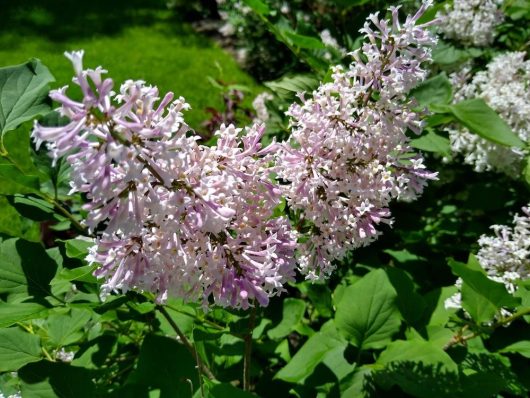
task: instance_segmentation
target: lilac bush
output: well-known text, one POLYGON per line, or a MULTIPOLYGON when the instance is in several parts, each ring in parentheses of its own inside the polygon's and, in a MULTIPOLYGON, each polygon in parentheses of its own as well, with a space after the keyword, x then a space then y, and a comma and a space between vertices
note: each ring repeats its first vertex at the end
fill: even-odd
POLYGON ((339 66, 334 68, 333 82, 322 84, 308 100, 301 96, 302 104, 293 104, 287 113, 291 117, 292 141, 261 148, 260 140, 265 126, 255 125, 243 131, 233 126, 223 126, 216 132, 217 144, 211 147, 200 145, 184 121, 183 112, 190 107, 183 98, 174 99, 171 92, 160 99, 158 89, 139 81, 126 81, 117 95, 113 91, 113 82, 102 68, 82 70, 83 52, 66 53, 74 66, 75 82, 83 92, 83 102, 74 101, 66 95, 66 87, 53 91, 50 96, 61 105, 59 112, 71 121, 64 127, 44 127, 36 124, 33 137, 38 146, 45 141, 54 159, 64 156, 72 167, 72 191, 85 193, 89 202, 83 207, 88 212, 87 225, 97 238, 88 260, 100 265, 94 274, 105 279, 101 295, 133 289, 155 293, 162 303, 171 295, 188 300, 247 309, 254 300, 265 307, 270 297, 283 292, 285 283, 294 280, 296 264, 294 256, 296 248, 300 271, 310 279, 329 276, 333 260, 342 258, 348 250, 368 244, 378 236, 377 224, 391 222, 388 206, 392 199, 411 200, 421 193, 428 180, 436 178, 436 174, 426 170, 421 156, 409 146, 406 129, 419 133, 422 126, 419 114, 412 110, 413 103, 406 96, 409 90, 427 76, 421 64, 430 60, 430 49, 437 39, 425 29, 432 24, 416 24, 429 4, 425 2, 418 12, 401 24, 398 17, 398 8, 391 8, 392 21, 380 20, 374 13, 362 31, 367 41, 346 72, 339 66), (285 217, 272 217, 282 193, 293 210, 302 212, 302 219, 310 221, 312 225, 304 243, 297 244, 298 234, 285 217), (276 171, 283 185, 270 179, 271 171, 276 171))

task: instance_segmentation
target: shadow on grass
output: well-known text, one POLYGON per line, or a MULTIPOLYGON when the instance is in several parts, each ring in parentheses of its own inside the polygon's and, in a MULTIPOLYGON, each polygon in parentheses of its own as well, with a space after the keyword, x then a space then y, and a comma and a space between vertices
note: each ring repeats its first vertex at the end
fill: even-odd
POLYGON ((125 29, 132 26, 150 26, 164 22, 171 31, 167 33, 186 35, 191 33, 189 29, 180 22, 184 20, 186 16, 177 14, 168 10, 165 0, 92 0, 88 1, 68 0, 0 0, 0 6, 2 21, 0 25, 0 34, 9 33, 19 36, 38 36, 56 42, 69 41, 73 39, 103 35, 108 36, 119 34, 125 29))

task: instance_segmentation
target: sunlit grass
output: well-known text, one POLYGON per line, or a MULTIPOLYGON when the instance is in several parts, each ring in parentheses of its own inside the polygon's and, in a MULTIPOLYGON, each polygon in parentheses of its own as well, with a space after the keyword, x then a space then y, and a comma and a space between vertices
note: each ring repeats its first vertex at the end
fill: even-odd
MULTIPOLYGON (((52 17, 37 7, 32 13, 26 14, 26 19, 40 27, 42 33, 21 28, 0 31, 0 66, 22 63, 33 57, 41 59, 49 68, 56 78, 55 88, 71 83, 72 69, 70 63, 63 55, 64 51, 85 49, 85 65, 91 67, 102 65, 118 85, 126 79, 141 79, 158 86, 162 93, 173 91, 177 97, 184 96, 193 109, 186 114, 186 119, 191 126, 197 128, 207 116, 203 110, 207 107, 221 107, 221 95, 208 81, 208 77, 219 78, 228 83, 246 84, 251 90, 256 91, 256 86, 252 79, 242 71, 232 57, 209 39, 196 33, 187 25, 177 21, 168 10, 156 10, 157 20, 152 24, 125 24, 116 32, 95 31, 92 36, 86 32, 59 39, 54 35, 47 35, 45 29, 53 29, 46 20, 52 17)), ((88 16, 77 23, 87 23, 98 16, 88 16)))

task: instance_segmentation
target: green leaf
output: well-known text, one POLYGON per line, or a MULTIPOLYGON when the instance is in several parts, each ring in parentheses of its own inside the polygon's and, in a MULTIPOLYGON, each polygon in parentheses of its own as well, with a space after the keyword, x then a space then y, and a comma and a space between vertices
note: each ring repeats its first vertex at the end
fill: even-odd
POLYGON ((88 249, 94 245, 94 241, 92 239, 82 238, 78 238, 74 239, 67 240, 65 245, 66 247, 66 255, 71 258, 84 259, 88 254, 88 249))
POLYGON ((19 376, 21 380, 21 390, 23 398, 92 398, 102 396, 97 392, 94 380, 97 373, 91 370, 59 362, 44 361, 28 364, 19 370, 19 376))
POLYGON ((526 186, 530 186, 530 156, 526 156, 524 160, 524 167, 522 171, 522 173, 523 181, 528 185, 526 186))
POLYGON ((27 240, 35 242, 41 242, 40 229, 38 224, 21 216, 9 202, 6 197, 0 197, 0 233, 15 237, 20 237, 27 240))
POLYGON ((305 281, 307 282, 299 283, 296 285, 300 292, 308 297, 314 307, 318 312, 320 316, 328 318, 332 317, 333 313, 332 292, 326 283, 317 283, 309 281, 305 281))
POLYGON ((97 278, 93 275, 96 265, 86 265, 88 266, 76 267, 78 268, 69 269, 65 268, 60 271, 57 276, 52 282, 53 284, 56 280, 65 281, 76 281, 92 283, 97 283, 97 278))
POLYGON ((470 58, 470 54, 468 52, 458 49, 452 45, 440 41, 438 45, 434 48, 433 53, 433 61, 438 64, 445 65, 450 65, 463 62, 470 58))
POLYGON ((37 197, 26 195, 27 196, 17 195, 9 197, 10 204, 17 210, 17 212, 28 219, 41 222, 54 219, 54 206, 44 200, 37 197))
POLYGON ((508 124, 492 109, 486 103, 483 99, 477 98, 476 99, 466 100, 450 106, 453 115, 466 127, 472 132, 486 139, 495 143, 507 146, 523 148, 525 144, 512 130, 508 124))
POLYGON ((269 88, 279 96, 284 99, 292 99, 297 94, 301 92, 311 92, 318 86, 318 80, 312 75, 295 75, 293 76, 285 76, 277 80, 263 83, 265 86, 269 88))
POLYGON ((52 259, 40 244, 26 241, 21 239, 9 239, 0 243, 0 293, 15 294, 21 293, 38 298, 44 297, 50 295, 50 282, 56 273, 58 266, 56 262, 52 259))
POLYGON ((527 358, 530 358, 530 341, 526 340, 522 341, 518 341, 514 343, 502 348, 499 352, 506 353, 513 353, 521 355, 527 358))
POLYGON ((161 391, 161 396, 174 397, 191 397, 190 382, 194 386, 198 386, 197 371, 195 367, 195 360, 183 345, 171 338, 155 335, 147 335, 143 341, 136 369, 128 378, 126 384, 138 386, 140 388, 159 388, 161 391))
POLYGON ((442 366, 445 371, 457 372, 457 365, 443 349, 430 342, 415 339, 411 341, 406 341, 400 340, 390 343, 386 349, 381 354, 377 360, 375 365, 381 365, 386 366, 392 363, 403 362, 413 362, 420 363, 424 365, 442 366))
POLYGON ((12 163, 21 171, 26 174, 33 175, 39 174, 33 162, 32 155, 33 152, 30 143, 30 136, 33 124, 30 120, 17 128, 4 134, 3 139, 3 145, 6 152, 7 152, 6 159, 12 163))
POLYGON ((91 314, 88 310, 72 309, 70 314, 58 314, 49 316, 47 320, 49 338, 51 343, 59 347, 70 345, 80 340, 84 334, 84 328, 91 318, 91 314))
POLYGON ((411 94, 417 101, 419 105, 423 107, 428 106, 431 104, 449 104, 452 98, 452 87, 450 82, 447 78, 445 74, 440 74, 425 81, 412 90, 411 94))
POLYGON ((403 270, 396 268, 389 268, 385 270, 389 279, 397 294, 396 303, 403 318, 409 325, 420 326, 418 323, 422 320, 426 308, 426 304, 421 295, 416 292, 414 284, 410 276, 403 270))
POLYGON ((0 328, 10 327, 16 323, 42 317, 46 315, 49 309, 37 303, 8 303, 0 302, 0 328))
POLYGON ((321 331, 309 338, 287 365, 276 374, 275 378, 293 383, 302 383, 306 378, 312 374, 315 369, 325 358, 330 351, 342 348, 343 351, 347 347, 347 342, 342 339, 335 328, 333 323, 329 322, 323 326, 321 331))
POLYGON ((378 269, 369 273, 353 285, 346 289, 341 300, 338 304, 335 320, 338 330, 355 346, 360 350, 372 348, 382 348, 389 342, 393 334, 397 332, 401 323, 401 318, 396 304, 397 295, 396 291, 390 282, 384 270, 378 269))
POLYGON ((297 47, 305 49, 325 49, 326 47, 321 40, 315 37, 300 34, 293 31, 283 31, 282 33, 286 36, 291 43, 297 47))
POLYGON ((12 163, 4 158, 0 158, 0 194, 7 195, 35 193, 39 193, 39 179, 37 176, 27 175, 22 172, 12 163))
POLYGON ((431 303, 430 305, 433 309, 429 321, 429 326, 445 326, 449 319, 451 312, 445 308, 445 301, 449 298, 453 296, 458 290, 456 286, 452 285, 447 287, 439 288, 433 290, 424 295, 423 297, 426 302, 431 303))
POLYGON ((263 15, 268 15, 270 12, 269 6, 265 3, 260 0, 242 0, 245 4, 258 14, 263 15))
POLYGON ((49 83, 54 81, 54 78, 46 67, 39 60, 33 59, 24 64, 0 68, 0 132, 2 140, 5 133, 16 128, 24 122, 32 119, 39 115, 42 115, 50 111, 50 102, 48 99, 49 83))
POLYGON ((503 307, 517 307, 519 300, 509 294, 503 284, 494 281, 488 278, 485 272, 478 262, 475 257, 471 255, 467 265, 450 259, 449 264, 454 274, 462 278, 463 282, 462 291, 462 303, 463 307, 471 316, 478 323, 490 321, 497 312, 503 307))
POLYGON ((428 131, 426 134, 418 138, 412 139, 410 142, 411 146, 418 149, 430 152, 438 153, 444 156, 449 157, 451 156, 451 148, 449 139, 441 136, 437 134, 432 131, 428 131))
POLYGON ((13 327, 14 328, 0 329, 0 372, 11 371, 16 371, 21 367, 31 362, 35 362, 40 360, 42 356, 39 337, 25 332, 17 328, 13 327))
POLYGON ((302 319, 306 308, 306 304, 303 300, 291 298, 286 298, 283 303, 282 319, 278 325, 267 332, 268 337, 272 339, 280 339, 285 337, 293 331, 295 327, 302 319))

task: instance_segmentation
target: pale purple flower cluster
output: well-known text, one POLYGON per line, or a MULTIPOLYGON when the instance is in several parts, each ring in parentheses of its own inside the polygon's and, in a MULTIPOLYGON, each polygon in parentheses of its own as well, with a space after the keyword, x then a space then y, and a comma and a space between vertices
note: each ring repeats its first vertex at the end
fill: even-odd
POLYGON ((49 128, 36 124, 33 135, 38 146, 45 140, 54 158, 64 155, 72 167, 72 191, 86 193, 87 227, 97 235, 96 243, 88 259, 101 265, 95 275, 105 279, 102 295, 117 290, 135 289, 155 292, 161 302, 170 296, 226 306, 248 308, 255 298, 260 305, 267 305, 269 297, 282 292, 284 283, 294 279, 295 269, 294 252, 297 239, 285 217, 273 218, 273 211, 279 202, 281 192, 269 178, 268 152, 275 147, 261 148, 260 140, 264 126, 252 126, 242 138, 241 130, 231 126, 222 126, 217 133, 218 141, 215 147, 198 146, 197 138, 189 134, 181 112, 189 107, 182 97, 174 101, 171 93, 160 100, 157 88, 145 85, 143 81, 127 81, 121 87, 119 95, 112 92, 113 80, 101 78, 105 70, 82 70, 82 52, 67 54, 73 63, 76 74, 74 82, 81 87, 84 96, 82 103, 65 96, 66 87, 52 92, 50 96, 61 104, 59 112, 71 121, 66 126, 49 128))
POLYGON ((187 300, 245 309, 257 303, 266 306, 270 297, 281 293, 286 283, 294 280, 296 266, 295 253, 298 249, 299 270, 312 280, 331 273, 333 260, 342 258, 347 251, 372 242, 380 233, 376 227, 381 223, 391 223, 389 204, 393 199, 411 200, 421 193, 428 180, 436 178, 436 174, 426 170, 421 156, 411 149, 406 131, 421 132, 422 125, 407 96, 408 91, 427 76, 421 62, 430 61, 430 49, 436 38, 416 22, 430 3, 426 1, 416 15, 400 24, 397 8, 391 8, 392 22, 378 19, 377 14, 372 15, 362 31, 368 40, 347 71, 335 66, 332 82, 323 84, 308 98, 290 107, 292 140, 262 148, 260 141, 266 127, 257 123, 243 132, 232 125, 219 128, 215 147, 201 146, 184 121, 182 112, 190 107, 182 97, 174 101, 171 92, 160 99, 158 89, 139 81, 126 81, 115 94, 112 79, 103 79, 104 69, 82 70, 82 51, 67 54, 74 65, 76 76, 73 81, 84 92, 81 103, 66 96, 66 87, 51 92, 51 97, 62 105, 58 111, 71 122, 62 127, 35 126, 33 137, 38 146, 45 141, 54 159, 63 156, 72 167, 72 191, 86 194, 87 227, 96 235, 96 243, 87 259, 100 265, 94 273, 105 280, 101 294, 132 289, 154 292, 162 303, 171 295, 187 300), (273 216, 283 193, 295 215, 295 230, 287 218, 273 216), (274 171, 282 185, 271 179, 274 171))
POLYGON ((346 71, 340 66, 334 68, 331 82, 323 84, 308 97, 301 95, 302 104, 293 104, 287 113, 291 116, 292 139, 284 144, 278 158, 278 176, 287 183, 283 188, 291 209, 301 212, 299 228, 308 231, 307 240, 299 246, 300 267, 310 280, 325 277, 333 270, 333 260, 340 259, 350 250, 370 243, 379 235, 378 224, 391 222, 389 204, 393 199, 411 200, 421 193, 428 180, 436 178, 436 174, 426 170, 421 156, 414 152, 405 133, 408 129, 418 134, 422 128, 418 113, 412 110, 412 104, 407 98, 408 91, 424 79, 427 73, 421 63, 430 61, 432 47, 436 42, 435 36, 425 29, 428 24, 418 25, 418 20, 431 2, 425 2, 417 13, 402 24, 399 20, 397 7, 391 7, 392 21, 380 20, 376 14, 371 15, 362 30, 367 40, 360 50, 353 53, 354 61, 346 71))

